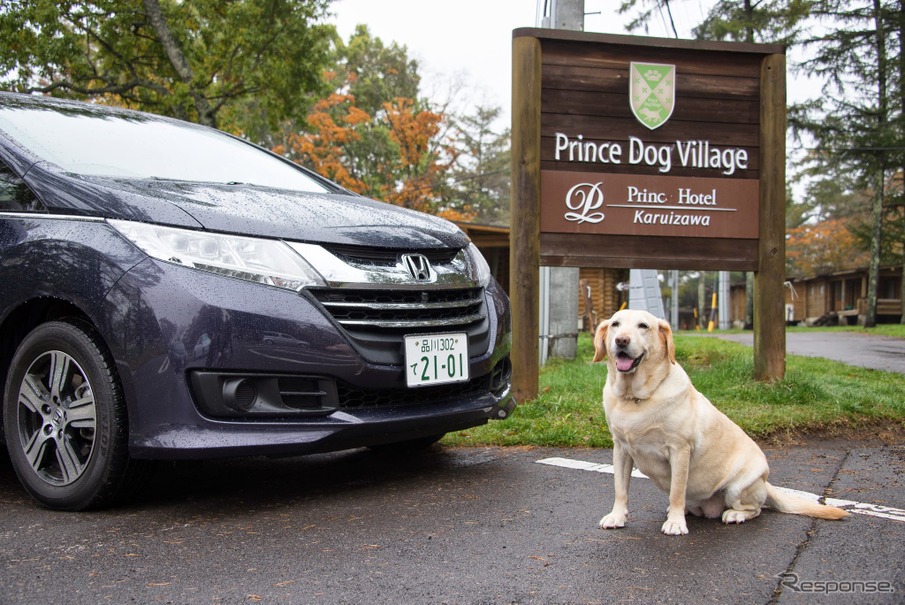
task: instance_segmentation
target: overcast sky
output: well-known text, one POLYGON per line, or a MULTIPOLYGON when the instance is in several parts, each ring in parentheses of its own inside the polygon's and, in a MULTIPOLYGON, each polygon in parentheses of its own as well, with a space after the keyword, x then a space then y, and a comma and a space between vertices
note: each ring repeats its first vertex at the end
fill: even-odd
MULTIPOLYGON (((335 23, 342 38, 347 41, 357 24, 363 23, 386 44, 394 42, 407 47, 409 57, 419 62, 422 79, 422 93, 430 97, 448 90, 450 81, 459 78, 467 89, 469 102, 502 107, 507 123, 511 100, 511 55, 512 31, 518 27, 536 27, 537 0, 334 0, 330 10, 335 14, 331 21, 335 23)), ((585 32, 626 34, 623 17, 614 12, 622 0, 585 0, 585 32)), ((709 0, 689 0, 674 5, 674 16, 681 37, 688 37, 690 26, 700 21, 709 0)), ((673 37, 662 20, 655 19, 648 35, 673 37)))

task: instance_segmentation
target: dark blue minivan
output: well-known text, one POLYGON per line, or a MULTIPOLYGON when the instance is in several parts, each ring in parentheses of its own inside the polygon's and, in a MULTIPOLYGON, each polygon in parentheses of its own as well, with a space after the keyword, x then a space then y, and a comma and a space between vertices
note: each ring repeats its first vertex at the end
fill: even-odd
POLYGON ((440 219, 361 197, 270 152, 222 132, 176 120, 99 105, 0 92, 0 372, 3 378, 3 433, 13 467, 29 494, 48 507, 72 511, 107 505, 121 498, 155 460, 254 455, 286 455, 395 444, 408 446, 432 444, 444 434, 508 416, 515 404, 510 394, 511 321, 508 300, 477 248, 455 225, 440 219))

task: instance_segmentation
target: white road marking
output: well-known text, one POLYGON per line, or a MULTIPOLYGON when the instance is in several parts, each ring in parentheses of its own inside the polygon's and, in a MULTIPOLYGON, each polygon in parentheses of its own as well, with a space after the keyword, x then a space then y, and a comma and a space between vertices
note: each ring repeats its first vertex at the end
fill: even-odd
MULTIPOLYGON (((594 463, 590 462, 572 459, 556 457, 537 460, 537 463, 573 469, 613 474, 614 470, 613 465, 609 464, 594 463)), ((637 469, 633 469, 632 476, 642 478, 649 478, 637 469)))
MULTIPOLYGON (((822 500, 826 504, 842 508, 853 514, 858 514, 876 517, 905 523, 905 510, 896 508, 848 500, 830 498, 826 498, 822 500)), ((611 474, 615 472, 612 464, 605 464, 558 457, 552 457, 536 461, 537 463, 571 469, 611 474)), ((821 501, 821 496, 812 493, 776 486, 779 490, 815 501, 821 501)), ((635 468, 632 473, 632 477, 645 478, 648 477, 635 468)))

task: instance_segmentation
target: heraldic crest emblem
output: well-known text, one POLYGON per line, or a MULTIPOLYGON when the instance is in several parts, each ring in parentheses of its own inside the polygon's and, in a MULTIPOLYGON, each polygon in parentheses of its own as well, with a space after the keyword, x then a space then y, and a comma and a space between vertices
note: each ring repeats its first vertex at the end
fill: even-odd
POLYGON ((664 124, 672 114, 675 104, 675 66, 662 64, 631 62, 630 67, 629 90, 630 105, 634 115, 643 125, 652 130, 664 124))

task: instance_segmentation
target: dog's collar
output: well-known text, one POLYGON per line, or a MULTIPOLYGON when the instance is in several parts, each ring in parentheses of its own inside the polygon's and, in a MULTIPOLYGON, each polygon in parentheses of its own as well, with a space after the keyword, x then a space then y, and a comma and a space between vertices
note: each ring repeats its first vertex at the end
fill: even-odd
POLYGON ((622 396, 622 399, 628 401, 637 405, 646 399, 632 396, 622 396))

